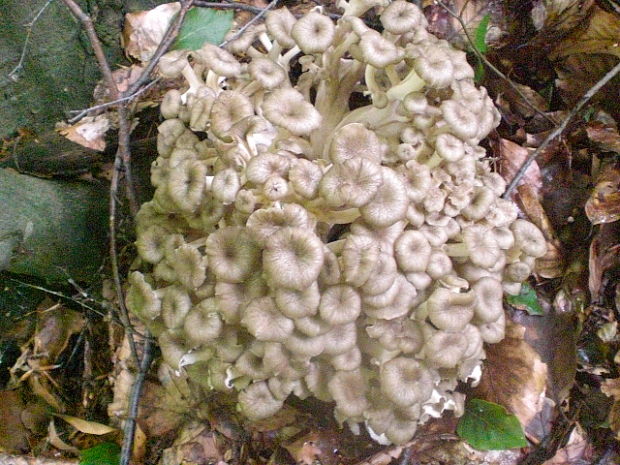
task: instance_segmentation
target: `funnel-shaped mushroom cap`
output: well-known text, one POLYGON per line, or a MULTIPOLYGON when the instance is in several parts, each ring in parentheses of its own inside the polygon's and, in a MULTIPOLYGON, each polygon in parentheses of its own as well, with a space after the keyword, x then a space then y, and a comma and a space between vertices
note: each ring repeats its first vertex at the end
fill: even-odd
POLYGON ((400 407, 406 407, 418 402, 424 402, 429 398, 433 388, 433 383, 431 375, 428 369, 420 362, 408 357, 398 357, 389 361, 382 366, 380 374, 381 390, 390 400, 400 407))

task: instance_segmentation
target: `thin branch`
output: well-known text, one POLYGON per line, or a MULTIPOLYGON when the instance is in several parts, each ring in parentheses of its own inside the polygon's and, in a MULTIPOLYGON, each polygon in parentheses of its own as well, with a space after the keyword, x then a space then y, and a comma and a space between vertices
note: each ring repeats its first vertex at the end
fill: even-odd
POLYGON ((458 21, 474 53, 485 65, 501 78, 505 80, 516 93, 522 98, 526 105, 549 122, 555 125, 555 121, 534 105, 515 83, 496 67, 479 51, 469 33, 467 29, 467 25, 459 14, 454 11, 440 0, 435 1, 439 5, 453 17, 458 21))
POLYGON ((134 93, 115 100, 92 106, 88 108, 80 110, 70 110, 70 113, 75 114, 72 118, 68 120, 68 123, 73 124, 92 112, 109 108, 118 104, 127 102, 128 103, 152 87, 162 79, 158 77, 142 87, 134 93))
POLYGON ((221 47, 225 46, 225 45, 234 40, 240 36, 250 27, 264 16, 270 10, 274 8, 277 4, 279 0, 272 0, 268 5, 257 14, 249 21, 245 24, 235 33, 231 37, 220 44, 221 47))
POLYGON ((152 342, 152 338, 147 329, 146 336, 144 341, 142 358, 139 366, 139 370, 133 385, 131 394, 128 405, 128 415, 125 421, 124 428, 124 439, 121 451, 121 456, 119 465, 128 465, 132 454, 134 437, 135 437, 136 421, 138 413, 139 401, 146 376, 148 372, 153 359, 152 342))
MULTIPOLYGON (((119 118, 118 123, 119 127, 118 136, 117 158, 121 158, 124 171, 126 194, 129 204, 129 208, 132 218, 136 217, 139 207, 135 192, 131 167, 130 135, 131 131, 128 115, 127 103, 124 102, 118 105, 117 110, 119 118)), ((115 200, 115 191, 112 196, 115 200)))
POLYGON ((62 0, 64 4, 68 7, 73 14, 82 24, 86 32, 94 52, 105 82, 112 94, 113 99, 118 99, 120 96, 119 91, 106 58, 100 41, 94 28, 92 20, 89 15, 86 14, 74 0, 62 0))
POLYGON ((508 199, 523 177, 528 168, 550 143, 557 137, 561 135, 571 121, 591 98, 604 86, 617 75, 620 73, 620 63, 619 63, 608 72, 594 85, 587 91, 558 127, 552 131, 536 149, 527 158, 523 163, 511 181, 502 197, 508 199))
POLYGON ((200 0, 195 0, 194 2, 195 6, 202 7, 222 9, 230 9, 242 11, 246 11, 255 14, 259 14, 265 9, 242 3, 233 1, 229 2, 212 2, 200 0))
POLYGON ((32 29, 40 17, 43 13, 54 0, 47 0, 41 9, 36 13, 34 17, 30 22, 25 25, 27 31, 19 61, 12 71, 8 73, 7 77, 14 82, 18 78, 17 73, 22 70, 23 65, 27 52, 28 47, 32 33, 32 29))
POLYGON ((161 57, 170 47, 178 34, 184 19, 188 11, 194 5, 194 0, 185 0, 181 2, 181 9, 166 31, 162 39, 149 62, 139 77, 124 93, 124 95, 130 95, 135 94, 142 85, 147 82, 151 74, 161 57))

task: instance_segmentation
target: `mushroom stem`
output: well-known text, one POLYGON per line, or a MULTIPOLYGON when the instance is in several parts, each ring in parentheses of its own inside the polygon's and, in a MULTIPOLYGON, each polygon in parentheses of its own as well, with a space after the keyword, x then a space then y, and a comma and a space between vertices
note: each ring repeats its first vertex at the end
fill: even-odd
POLYGON ((278 59, 278 64, 279 64, 286 69, 285 70, 289 71, 290 67, 289 67, 291 59, 292 59, 298 54, 301 52, 300 48, 296 45, 278 59))
POLYGON ((377 69, 371 65, 367 65, 365 69, 365 81, 372 100, 374 106, 378 108, 383 108, 387 105, 388 101, 385 93, 380 87, 376 79, 376 75, 377 69))
POLYGON ((395 64, 391 64, 387 66, 386 65, 385 72, 387 76, 390 81, 392 87, 394 87, 398 85, 402 82, 395 68, 395 64))
POLYGON ((426 84, 424 80, 418 75, 413 68, 409 73, 398 85, 394 86, 387 91, 387 97, 392 101, 402 101, 407 94, 421 90, 426 84))
POLYGON ((204 83, 198 76, 195 72, 191 65, 189 63, 182 69, 182 74, 188 82, 190 86, 189 90, 183 95, 186 99, 188 95, 196 92, 198 88, 203 87, 204 83))

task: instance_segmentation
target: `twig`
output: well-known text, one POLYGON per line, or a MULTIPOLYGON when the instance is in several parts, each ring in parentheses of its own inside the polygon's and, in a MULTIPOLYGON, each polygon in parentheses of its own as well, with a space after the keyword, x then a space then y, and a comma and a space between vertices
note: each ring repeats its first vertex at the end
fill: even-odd
POLYGON ((555 125, 555 121, 534 105, 515 83, 496 67, 479 51, 469 33, 467 30, 467 25, 459 14, 455 12, 440 0, 435 1, 439 5, 458 21, 473 51, 480 60, 499 77, 505 80, 516 93, 522 98, 526 105, 549 122, 555 125))
POLYGON ((508 186, 502 197, 508 199, 523 177, 529 167, 540 154, 556 137, 560 136, 572 119, 597 92, 620 72, 620 63, 618 63, 584 94, 575 106, 569 113, 559 126, 554 129, 535 150, 527 158, 523 163, 508 186))
POLYGON ((128 407, 128 415, 125 421, 124 430, 124 439, 121 451, 121 456, 119 465, 127 465, 131 458, 133 447, 133 441, 135 434, 138 411, 139 401, 146 376, 149 370, 153 358, 152 347, 152 338, 147 329, 144 342, 142 358, 136 378, 133 385, 128 407))
POLYGON ((75 114, 72 118, 67 121, 71 124, 73 124, 81 119, 89 113, 95 111, 102 110, 121 103, 127 102, 128 103, 134 99, 139 96, 152 87, 162 79, 158 77, 152 81, 147 84, 143 86, 134 93, 120 98, 115 100, 92 106, 88 108, 80 110, 70 110, 70 113, 75 114))
POLYGON ((272 0, 268 5, 257 14, 249 21, 245 24, 235 33, 231 37, 220 44, 221 47, 225 46, 225 45, 234 40, 243 34, 248 28, 259 20, 270 10, 276 6, 279 0, 272 0))
POLYGON ((232 9, 242 11, 246 11, 255 14, 259 14, 265 9, 258 7, 253 6, 244 3, 232 1, 228 2, 212 2, 200 0, 195 0, 194 2, 195 6, 202 7, 222 9, 232 9))
POLYGON ((113 99, 117 99, 120 97, 118 88, 115 82, 100 41, 94 28, 92 20, 89 15, 86 14, 74 0, 62 0, 64 4, 68 7, 73 14, 82 24, 86 32, 94 52, 105 82, 112 94, 113 99))
POLYGON ((149 79, 150 75, 161 57, 169 48, 178 34, 184 19, 188 11, 194 5, 194 0, 183 0, 181 3, 181 9, 166 31, 162 39, 149 62, 137 80, 125 91, 124 95, 131 95, 137 92, 144 83, 149 79))
POLYGON ((17 80, 17 73, 22 69, 25 58, 32 33, 32 29, 35 24, 43 13, 54 0, 47 0, 41 9, 36 13, 34 17, 30 22, 25 25, 27 31, 19 61, 12 71, 8 73, 7 77, 13 81, 17 80))

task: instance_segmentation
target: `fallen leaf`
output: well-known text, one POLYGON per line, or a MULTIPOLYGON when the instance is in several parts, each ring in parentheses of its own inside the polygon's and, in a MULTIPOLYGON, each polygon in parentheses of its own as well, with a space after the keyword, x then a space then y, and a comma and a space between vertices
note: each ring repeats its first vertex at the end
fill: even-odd
POLYGON ((150 60, 162 39, 172 19, 180 11, 180 2, 162 4, 148 11, 139 11, 126 14, 122 39, 122 45, 127 55, 135 58, 145 63, 150 60))
POLYGON ((177 465, 183 463, 194 463, 198 464, 207 463, 218 463, 224 460, 225 443, 221 440, 221 436, 204 426, 204 424, 193 423, 185 426, 178 434, 172 447, 167 448, 163 452, 161 460, 161 465, 177 465))
POLYGON ((66 443, 65 441, 61 439, 57 432, 53 418, 49 422, 47 441, 53 446, 58 449, 63 451, 68 452, 74 455, 79 455, 79 450, 75 447, 66 443))
POLYGON ((595 54, 610 54, 620 57, 620 17, 616 14, 606 11, 595 5, 592 10, 591 14, 587 20, 587 24, 574 29, 572 33, 558 43, 551 53, 550 58, 555 59, 560 57, 580 53, 595 54))
POLYGON ((121 449, 116 443, 104 442, 88 449, 80 450, 80 465, 117 465, 120 460, 120 455, 121 449))
MULTIPOLYGON (((605 54, 582 54, 568 55, 553 64, 557 75, 556 84, 562 98, 570 108, 597 82, 618 63, 618 58, 614 56, 605 54)), ((620 116, 620 106, 618 106, 618 96, 620 89, 620 76, 617 75, 590 100, 591 105, 597 104, 607 111, 617 120, 620 116)))
POLYGON ((596 145, 600 150, 608 152, 614 152, 620 155, 620 135, 617 128, 610 124, 605 124, 599 121, 590 121, 586 127, 586 132, 589 139, 596 144, 596 145))
POLYGON ((561 252, 561 244, 557 237, 553 227, 541 203, 538 195, 534 187, 529 184, 523 184, 517 188, 520 203, 524 212, 533 223, 542 231, 547 243, 547 251, 545 255, 536 260, 536 266, 535 270, 538 275, 545 278, 555 278, 562 275, 564 267, 564 261, 561 252))
POLYGON ((480 399, 471 399, 466 405, 464 414, 461 418, 457 427, 457 434, 464 439, 473 447, 479 450, 503 450, 524 447, 528 446, 524 435, 522 427, 517 417, 508 413, 503 406, 480 399))
POLYGON ((567 444, 559 449, 555 454, 554 457, 544 462, 542 465, 563 465, 583 463, 591 463, 593 456, 593 446, 588 442, 586 434, 582 429, 578 423, 570 434, 567 444))
POLYGON ((295 441, 284 446, 286 450, 290 453, 296 463, 306 465, 313 465, 317 460, 324 465, 335 465, 339 463, 339 456, 336 452, 339 448, 337 436, 324 431, 312 431, 295 441))
POLYGON ((284 427, 292 424, 298 421, 299 412, 290 406, 285 405, 285 406, 273 415, 263 420, 251 422, 249 426, 251 430, 259 432, 264 432, 278 430, 284 427))
POLYGON ((88 434, 97 435, 103 435, 117 430, 118 429, 97 422, 91 421, 86 420, 72 416, 60 414, 54 415, 62 419, 68 423, 81 432, 88 434))
POLYGON ((507 295, 506 300, 511 306, 517 309, 525 311, 531 315, 544 315, 544 311, 539 303, 535 290, 527 283, 523 283, 520 293, 517 295, 507 295))
POLYGON ((615 223, 601 224, 598 231, 590 244, 589 255, 589 272, 588 285, 592 301, 598 301, 602 290, 603 276, 609 270, 620 264, 620 222, 613 222, 615 223))
POLYGON ((525 427, 541 409, 545 395, 548 369, 546 364, 542 362, 538 354, 519 334, 525 328, 514 325, 507 336, 501 343, 489 345, 486 349, 487 357, 480 383, 474 392, 477 397, 505 406, 508 410, 516 415, 521 424, 525 427))
POLYGON ((25 406, 22 402, 17 391, 0 391, 0 417, 3 421, 0 421, 0 450, 4 450, 11 453, 24 453, 29 451, 29 432, 23 424, 21 418, 21 413, 25 406))
POLYGON ((606 164, 599 174, 595 188, 585 206, 586 213, 592 224, 598 224, 615 222, 620 219, 620 162, 606 164))
POLYGON ((58 123, 56 128, 58 132, 69 140, 88 148, 99 151, 105 150, 106 144, 105 135, 110 127, 110 122, 107 115, 103 114, 95 117, 87 116, 83 118, 74 125, 68 125, 64 123, 58 123))
POLYGON ((188 11, 178 35, 171 47, 172 50, 196 50, 202 47, 206 43, 218 45, 223 42, 225 35, 230 29, 234 15, 233 10, 220 10, 209 8, 194 7, 188 11))
POLYGON ((37 310, 38 314, 37 325, 34 340, 34 353, 38 359, 40 365, 47 365, 55 363, 58 358, 68 345, 71 336, 79 332, 83 329, 85 322, 84 317, 78 312, 67 308, 62 305, 53 303, 50 299, 46 299, 39 306, 37 310))
MULTIPOLYGON (((507 139, 501 139, 499 143, 500 173, 508 184, 514 177, 532 151, 519 145, 507 139)), ((519 185, 525 184, 537 191, 542 188, 541 172, 536 160, 527 169, 519 185)))

